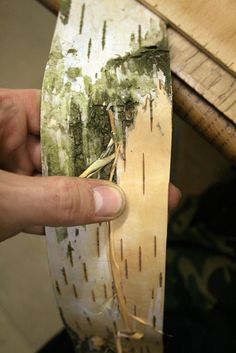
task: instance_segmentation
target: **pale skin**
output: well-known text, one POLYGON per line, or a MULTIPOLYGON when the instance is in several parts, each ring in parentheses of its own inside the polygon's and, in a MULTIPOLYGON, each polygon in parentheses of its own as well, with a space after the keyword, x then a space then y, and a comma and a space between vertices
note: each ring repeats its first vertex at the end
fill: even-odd
MULTIPOLYGON (((73 177, 40 177, 41 169, 40 144, 40 91, 32 89, 18 90, 0 89, 0 241, 13 236, 22 231, 27 233, 44 234, 44 226, 68 226, 98 222, 110 220, 119 216, 125 208, 125 197, 122 191, 115 185, 106 181, 85 179, 73 177)), ((171 183, 169 189, 169 209, 170 213, 177 205, 181 196, 180 191, 171 183)))

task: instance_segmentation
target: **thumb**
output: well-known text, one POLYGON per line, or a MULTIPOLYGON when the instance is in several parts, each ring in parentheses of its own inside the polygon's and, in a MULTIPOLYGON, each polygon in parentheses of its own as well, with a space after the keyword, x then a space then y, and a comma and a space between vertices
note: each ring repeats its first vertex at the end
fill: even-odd
POLYGON ((2 195, 0 208, 5 213, 0 216, 0 221, 5 218, 5 230, 12 229, 13 233, 17 232, 35 225, 60 226, 69 226, 99 222, 112 219, 118 217, 124 209, 125 199, 124 195, 120 188, 112 183, 106 181, 91 179, 85 179, 73 177, 33 177, 18 175, 2 171, 0 173, 0 191, 2 195), (9 224, 6 224, 8 219, 9 224))

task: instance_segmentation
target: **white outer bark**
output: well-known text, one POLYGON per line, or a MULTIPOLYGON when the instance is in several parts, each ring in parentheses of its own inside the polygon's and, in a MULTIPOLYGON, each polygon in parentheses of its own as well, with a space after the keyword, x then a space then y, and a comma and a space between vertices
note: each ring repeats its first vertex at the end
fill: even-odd
MULTIPOLYGON (((143 108, 148 95, 141 97, 134 128, 129 129, 127 139, 127 159, 125 172, 123 160, 119 159, 117 169, 119 185, 125 190, 127 198, 127 209, 125 214, 118 220, 111 223, 111 235, 114 240, 115 257, 120 269, 123 293, 126 298, 128 313, 133 316, 136 307, 136 316, 143 321, 142 325, 132 318, 133 331, 144 332, 144 340, 129 340, 121 339, 122 352, 140 351, 141 347, 151 353, 162 352, 162 338, 164 294, 167 210, 171 133, 171 102, 164 88, 165 76, 161 71, 156 78, 157 88, 153 106, 153 131, 150 130, 150 119, 148 110, 143 108), (123 243, 123 259, 121 259, 121 238, 123 243), (141 271, 139 260, 141 247, 141 271), (163 279, 160 287, 160 275, 163 279), (155 329, 153 325, 155 319, 155 329)), ((108 231, 108 224, 68 228, 68 238, 58 243, 55 229, 47 227, 47 236, 50 266, 53 279, 59 284, 60 296, 56 290, 58 304, 62 310, 67 324, 83 339, 87 336, 99 336, 107 340, 108 330, 121 332, 131 330, 122 320, 113 291, 113 277, 110 259, 108 231), (73 267, 67 254, 69 241, 73 248, 73 267), (66 273, 66 282, 62 272, 63 267, 66 273), (99 257, 97 239, 99 233, 99 257), (76 229, 79 229, 79 236, 76 236, 76 229)), ((64 83, 71 82, 73 92, 79 92, 84 90, 82 79, 70 80, 65 73, 69 67, 82 67, 83 73, 95 79, 95 73, 99 76, 100 70, 108 60, 118 55, 122 56, 130 51, 130 36, 132 32, 138 34, 138 25, 141 24, 143 34, 149 30, 150 24, 156 26, 157 34, 147 45, 155 45, 161 37, 159 19, 141 5, 131 0, 99 0, 87 0, 82 34, 79 36, 80 17, 82 1, 74 0, 71 7, 69 23, 65 25, 58 19, 55 37, 59 37, 63 52, 64 76, 64 83), (106 41, 104 51, 101 47, 102 29, 105 19, 107 24, 106 41), (92 37, 92 48, 89 61, 87 57, 88 40, 92 37), (66 55, 67 51, 72 48, 78 49, 78 56, 66 55)), ((62 116, 48 117, 48 105, 54 106, 60 104, 59 98, 53 93, 44 92, 43 96, 42 111, 42 125, 53 137, 58 118, 66 128, 67 118, 65 109, 61 111, 62 116)), ((64 132, 57 127, 56 139, 59 146, 64 132)), ((66 158, 65 151, 61 151, 61 164, 66 158)), ((43 156, 45 172, 47 170, 47 158, 43 156)), ((66 93, 68 101, 71 93, 66 93)))

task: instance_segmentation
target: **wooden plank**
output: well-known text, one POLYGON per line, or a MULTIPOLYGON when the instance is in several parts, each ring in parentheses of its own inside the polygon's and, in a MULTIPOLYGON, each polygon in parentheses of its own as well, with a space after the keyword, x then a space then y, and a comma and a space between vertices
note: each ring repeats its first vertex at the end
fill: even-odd
POLYGON ((172 71, 217 109, 233 122, 236 123, 236 79, 219 65, 208 57, 205 53, 201 51, 184 37, 171 28, 168 29, 170 50, 171 66, 172 71))
POLYGON ((198 47, 207 52, 213 59, 217 61, 236 77, 236 47, 235 43, 236 39, 236 23, 235 19, 236 13, 236 1, 232 0, 209 1, 203 0, 197 0, 193 1, 185 0, 180 0, 176 1, 170 0, 137 0, 149 8, 183 34, 198 47))
POLYGON ((206 139, 210 143, 213 145, 222 153, 234 164, 236 164, 236 125, 227 119, 212 106, 206 103, 206 101, 202 97, 198 95, 176 76, 174 74, 173 79, 173 89, 174 105, 176 113, 184 120, 188 123, 206 139))

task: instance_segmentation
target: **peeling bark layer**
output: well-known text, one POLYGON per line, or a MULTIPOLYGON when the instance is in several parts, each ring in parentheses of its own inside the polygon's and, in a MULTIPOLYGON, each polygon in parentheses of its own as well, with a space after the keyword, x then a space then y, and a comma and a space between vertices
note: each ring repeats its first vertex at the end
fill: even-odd
POLYGON ((127 198, 126 212, 120 219, 107 223, 65 228, 47 228, 47 236, 50 266, 59 308, 65 323, 72 335, 78 352, 100 351, 105 352, 145 352, 155 353, 162 352, 162 337, 164 294, 168 188, 171 136, 171 84, 167 41, 165 25, 154 15, 139 4, 131 0, 97 1, 64 0, 62 10, 59 16, 43 83, 41 124, 43 171, 45 175, 63 175, 109 179, 118 183, 125 191, 127 198))

